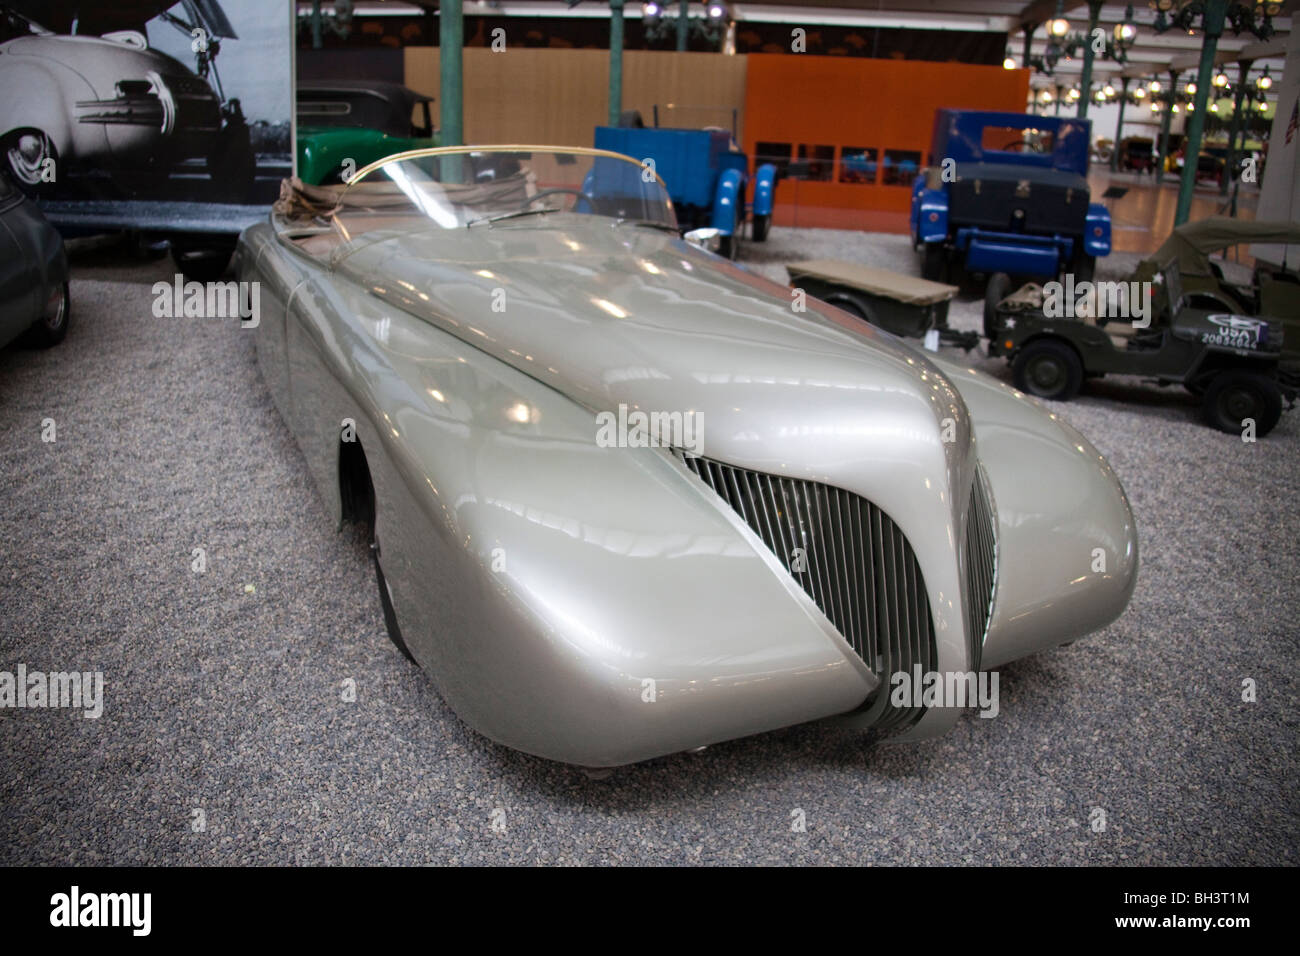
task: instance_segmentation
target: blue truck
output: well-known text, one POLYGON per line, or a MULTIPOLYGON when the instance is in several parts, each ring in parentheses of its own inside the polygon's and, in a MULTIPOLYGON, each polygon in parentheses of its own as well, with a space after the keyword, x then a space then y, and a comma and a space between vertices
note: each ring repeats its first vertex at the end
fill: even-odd
POLYGON ((735 259, 748 212, 751 222, 751 239, 764 242, 771 224, 777 170, 773 164, 761 164, 750 179, 748 156, 736 146, 732 134, 720 129, 688 129, 601 126, 596 128, 594 146, 653 163, 655 171, 664 181, 674 204, 678 222, 685 229, 711 227, 719 230, 719 254, 735 259), (745 199, 752 188, 752 202, 745 199))
POLYGON ((1087 177, 1091 126, 1089 120, 991 111, 940 109, 936 113, 928 165, 914 181, 910 226, 914 247, 923 251, 923 277, 936 281, 959 277, 961 272, 1048 279, 1070 271, 1078 281, 1092 279, 1096 258, 1110 253, 1111 225, 1108 209, 1091 201, 1087 177))

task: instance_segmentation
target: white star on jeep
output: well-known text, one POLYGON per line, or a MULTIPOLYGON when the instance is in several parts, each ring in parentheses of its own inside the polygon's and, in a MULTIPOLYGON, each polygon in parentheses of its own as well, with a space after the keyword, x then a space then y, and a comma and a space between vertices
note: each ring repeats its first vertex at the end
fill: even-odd
POLYGON ((1015 320, 1011 318, 1007 318, 1004 322, 1005 328, 1010 329, 1015 329, 1015 320))

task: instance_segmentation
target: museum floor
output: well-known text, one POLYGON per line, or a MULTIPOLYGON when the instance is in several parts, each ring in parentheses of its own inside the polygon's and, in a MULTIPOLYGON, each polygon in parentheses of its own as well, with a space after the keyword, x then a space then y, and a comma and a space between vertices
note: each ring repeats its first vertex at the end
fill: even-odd
MULTIPOLYGON (((1088 435, 1113 464, 1130 496, 1141 534, 1141 574, 1128 612, 1104 632, 1003 668, 999 717, 965 716, 947 737, 917 745, 881 745, 822 725, 792 728, 624 769, 605 781, 498 746, 469 730, 387 640, 365 544, 336 533, 258 373, 252 335, 223 320, 153 318, 150 284, 172 278, 170 261, 139 262, 110 247, 74 256, 74 323, 64 345, 48 352, 0 350, 0 471, 3 481, 0 657, 35 667, 70 661, 106 672, 104 716, 94 721, 51 710, 22 718, 0 711, 0 822, 20 839, 0 841, 0 864, 519 862, 1297 864, 1300 860, 1296 711, 1300 554, 1292 489, 1300 464, 1300 410, 1288 413, 1271 437, 1252 445, 1201 425, 1187 396, 1131 381, 1100 382, 1057 411, 1088 435), (57 443, 40 442, 44 418, 57 420, 57 443), (207 573, 192 572, 192 548, 206 548, 207 573), (1258 683, 1258 703, 1242 702, 1242 679, 1258 683), (791 833, 791 810, 805 811, 808 832, 791 833), (356 702, 341 701, 340 685, 355 680, 356 702), (505 832, 488 825, 495 811, 504 810, 505 832)), ((915 258, 904 237, 776 228, 768 244, 743 250, 752 267, 784 282, 784 260, 831 255, 915 272, 915 258)), ((973 295, 955 305, 953 324, 974 328, 981 308, 973 295)), ((970 355, 971 363, 1006 379, 1003 363, 970 355)), ((1113 276, 1134 257, 1116 254, 1100 271, 1113 276)))

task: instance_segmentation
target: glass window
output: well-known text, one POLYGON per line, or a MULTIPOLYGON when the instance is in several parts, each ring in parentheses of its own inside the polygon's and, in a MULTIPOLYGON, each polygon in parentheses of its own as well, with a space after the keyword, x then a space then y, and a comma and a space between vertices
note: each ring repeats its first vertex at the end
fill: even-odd
POLYGON ((335 195, 333 207, 326 208, 317 197, 295 195, 277 207, 276 219, 285 237, 315 257, 329 258, 362 242, 414 243, 446 233, 456 243, 455 233, 479 229, 551 229, 561 231, 593 215, 631 226, 648 226, 676 234, 678 230, 670 199, 660 178, 644 176, 642 165, 633 159, 591 150, 540 147, 530 150, 484 150, 471 147, 453 147, 391 157, 335 195))
POLYGON ((873 184, 877 181, 878 158, 878 149, 846 146, 841 149, 839 183, 873 184))
POLYGON ((764 142, 757 142, 756 150, 755 168, 767 162, 776 166, 778 179, 784 177, 788 174, 792 152, 792 143, 764 142))
POLYGON ((913 183, 920 170, 920 152, 909 150, 886 150, 884 154, 882 182, 885 185, 901 185, 910 187, 913 183))
POLYGON ((1019 152, 1044 154, 1051 153, 1053 148, 1053 134, 1049 131, 1032 128, 1000 127, 991 126, 984 128, 982 135, 982 146, 984 150, 1019 152))
POLYGON ((827 145, 809 145, 799 144, 797 151, 797 157, 791 165, 789 173, 791 179, 832 182, 835 147, 827 145))

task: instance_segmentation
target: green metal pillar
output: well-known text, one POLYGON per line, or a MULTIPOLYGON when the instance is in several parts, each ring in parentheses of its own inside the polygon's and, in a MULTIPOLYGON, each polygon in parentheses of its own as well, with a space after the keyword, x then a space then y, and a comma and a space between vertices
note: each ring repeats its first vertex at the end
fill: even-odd
POLYGON ((689 26, 689 4, 688 0, 680 0, 679 7, 679 12, 677 20, 677 38, 676 47, 677 51, 682 52, 687 51, 687 46, 689 26))
POLYGON ((1110 167, 1113 172, 1118 170, 1120 151, 1125 110, 1127 103, 1130 78, 1126 76, 1122 78, 1122 88, 1119 100, 1117 122, 1111 158, 1110 167))
POLYGON ((1185 135, 1185 158, 1175 215, 1175 228, 1187 221, 1193 196, 1209 91, 1212 86, 1213 74, 1218 40, 1222 33, 1229 0, 1204 0, 1204 38, 1199 65, 1194 110, 1187 119, 1185 135))
POLYGON ((609 102, 609 126, 618 126, 622 110, 624 29, 624 0, 610 0, 611 17, 610 24, 609 102))
POLYGON ((1239 76, 1234 93, 1233 115, 1230 124, 1225 174, 1220 185, 1220 194, 1226 196, 1234 175, 1240 174, 1237 150, 1237 139, 1241 124, 1249 70, 1253 61, 1244 60, 1239 63, 1239 76))
POLYGON ((440 108, 439 144, 443 146, 464 145, 463 118, 463 15, 462 0, 442 0, 439 11, 440 21, 440 88, 439 92, 440 108))
POLYGON ((1091 85, 1094 59, 1095 55, 1093 49, 1093 31, 1097 29, 1103 0, 1089 0, 1089 21, 1085 43, 1083 64, 1080 82, 1080 97, 1077 109, 1077 116, 1084 119, 1087 115, 1091 98, 1091 85))
POLYGON ((1055 88, 1055 94, 1056 92, 1054 103, 1055 108, 1054 115, 1059 116, 1060 114, 1061 102, 1063 91, 1063 87, 1058 84, 1055 88))
POLYGON ((1022 26, 1022 31, 1024 38, 1022 60, 1022 67, 1027 69, 1030 68, 1030 63, 1032 47, 1032 37, 1037 25, 1033 24, 1026 24, 1022 26))
POLYGON ((321 49, 323 45, 322 38, 322 23, 321 0, 313 0, 310 24, 311 22, 312 49, 321 49))
POLYGON ((1177 70, 1169 70, 1170 79, 1164 106, 1155 179, 1157 184, 1163 183, 1165 168, 1165 162, 1167 158, 1173 106, 1176 100, 1176 91, 1178 74, 1177 70))

